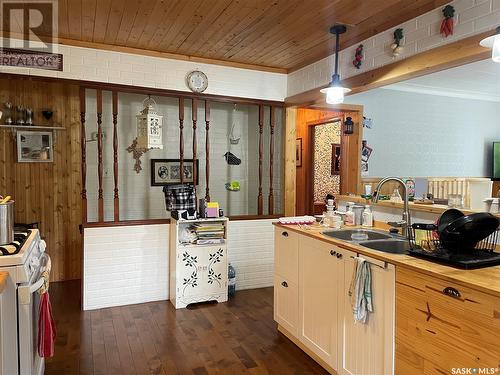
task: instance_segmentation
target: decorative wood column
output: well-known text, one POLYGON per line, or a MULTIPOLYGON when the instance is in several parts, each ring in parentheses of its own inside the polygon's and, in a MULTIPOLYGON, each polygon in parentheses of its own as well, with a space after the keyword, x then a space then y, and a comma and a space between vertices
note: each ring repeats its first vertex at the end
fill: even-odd
POLYGON ((97 93, 96 97, 97 101, 97 115, 98 137, 98 221, 103 223, 104 219, 104 213, 103 190, 103 140, 102 117, 102 90, 97 88, 97 93))
POLYGON ((272 106, 270 106, 270 146, 269 150, 270 154, 269 169, 269 175, 270 179, 269 184, 269 190, 268 207, 269 215, 274 215, 274 207, 273 184, 273 179, 274 145, 274 139, 275 117, 275 108, 272 106))
POLYGON ((205 198, 208 203, 210 200, 209 184, 210 170, 210 143, 209 139, 210 119, 210 102, 207 100, 205 100, 205 112, 206 134, 205 141, 206 163, 205 169, 206 179, 206 191, 205 198))
MULTIPOLYGON (((197 125, 197 113, 198 103, 196 98, 192 98, 192 114, 193 132, 192 143, 193 165, 193 185, 195 193, 195 204, 196 210, 198 206, 196 195, 196 184, 198 173, 196 166, 197 152, 197 137, 196 133, 197 125)), ((183 172, 181 170, 181 175, 183 172)))
POLYGON ((263 215, 263 204, 262 185, 262 181, 263 151, 263 136, 264 106, 259 104, 259 162, 259 168, 258 175, 259 179, 258 196, 258 215, 263 215))
POLYGON ((112 91, 112 100, 113 122, 113 158, 114 162, 113 166, 114 176, 114 221, 117 222, 120 220, 119 209, 119 200, 118 177, 118 138, 117 127, 118 105, 118 95, 117 91, 112 91))
POLYGON ((178 104, 179 126, 179 146, 180 164, 180 168, 181 172, 180 174, 181 184, 184 183, 184 172, 183 174, 184 166, 184 136, 183 132, 184 126, 184 98, 179 96, 178 100, 179 100, 178 104))
POLYGON ((80 105, 81 137, 81 177, 82 189, 81 193, 82 199, 82 223, 86 224, 88 219, 87 216, 87 201, 86 178, 86 134, 85 123, 86 105, 85 88, 80 86, 79 95, 80 101, 80 105))

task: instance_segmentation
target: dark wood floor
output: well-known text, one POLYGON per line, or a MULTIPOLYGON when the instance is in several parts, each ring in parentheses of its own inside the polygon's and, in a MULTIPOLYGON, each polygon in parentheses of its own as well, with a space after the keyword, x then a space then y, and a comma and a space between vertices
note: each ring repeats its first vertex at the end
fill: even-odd
POLYGON ((277 331, 272 316, 273 290, 269 288, 236 292, 236 297, 227 303, 203 305, 190 310, 186 309, 177 310, 167 301, 104 309, 86 312, 80 311, 80 281, 51 284, 51 298, 58 331, 55 356, 46 361, 46 375, 97 374, 110 375, 187 374, 327 374, 324 370, 292 343, 277 331))

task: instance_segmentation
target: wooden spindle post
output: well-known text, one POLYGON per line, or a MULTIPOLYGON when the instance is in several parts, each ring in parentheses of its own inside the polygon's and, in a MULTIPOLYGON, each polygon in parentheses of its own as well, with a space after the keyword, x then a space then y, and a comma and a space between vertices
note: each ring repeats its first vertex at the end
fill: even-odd
POLYGON ((259 104, 259 162, 259 173, 258 171, 259 176, 258 199, 258 215, 263 215, 263 206, 262 183, 262 177, 263 155, 263 132, 264 110, 264 106, 259 104))
POLYGON ((274 215, 274 207, 273 184, 273 170, 274 148, 274 139, 275 117, 275 108, 272 106, 270 106, 270 150, 269 148, 270 156, 269 175, 270 179, 269 184, 269 192, 268 207, 269 215, 274 215))
POLYGON ((113 157, 114 163, 113 167, 114 175, 114 222, 120 222, 119 209, 119 200, 118 177, 118 138, 117 127, 118 105, 118 95, 117 91, 112 91, 112 99, 113 121, 113 157))
POLYGON ((195 204, 196 210, 198 206, 196 196, 196 184, 198 173, 196 166, 197 152, 197 137, 196 133, 197 125, 197 113, 198 103, 196 98, 192 98, 192 112, 193 132, 192 142, 193 165, 193 186, 195 193, 195 204))
POLYGON ((210 168, 210 143, 209 139, 210 119, 210 103, 207 99, 205 102, 205 112, 206 134, 205 140, 206 162, 205 170, 206 176, 206 191, 205 198, 208 203, 210 200, 209 184, 210 168))
POLYGON ((97 88, 97 93, 96 97, 97 101, 97 115, 98 137, 98 221, 103 223, 104 219, 104 213, 103 190, 103 140, 102 117, 102 90, 97 88))
POLYGON ((183 174, 184 168, 184 136, 183 132, 184 126, 184 99, 183 97, 179 97, 178 109, 179 115, 179 145, 180 163, 180 167, 181 173, 180 174, 181 184, 184 183, 184 172, 183 174))
POLYGON ((86 105, 85 88, 81 86, 79 91, 80 101, 80 110, 81 132, 81 165, 82 189, 81 193, 82 199, 82 224, 86 224, 88 219, 87 218, 87 201, 86 178, 86 134, 85 123, 86 105))

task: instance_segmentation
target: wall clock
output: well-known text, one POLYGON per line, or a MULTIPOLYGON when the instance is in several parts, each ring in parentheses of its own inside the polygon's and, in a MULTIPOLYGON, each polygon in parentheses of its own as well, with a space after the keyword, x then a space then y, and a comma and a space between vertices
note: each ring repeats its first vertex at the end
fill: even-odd
POLYGON ((206 90, 208 86, 208 79, 205 73, 204 73, 200 71, 196 70, 189 73, 188 74, 186 79, 187 83, 187 85, 191 91, 195 92, 200 93, 206 90))

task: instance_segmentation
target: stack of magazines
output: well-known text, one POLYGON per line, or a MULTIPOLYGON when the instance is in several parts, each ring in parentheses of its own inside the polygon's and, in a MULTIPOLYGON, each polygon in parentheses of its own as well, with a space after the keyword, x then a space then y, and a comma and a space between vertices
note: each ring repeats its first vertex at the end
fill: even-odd
POLYGON ((205 223, 196 223, 191 226, 190 230, 196 234, 197 238, 195 243, 199 245, 212 244, 220 244, 224 242, 225 229, 223 223, 215 222, 209 222, 205 223))

